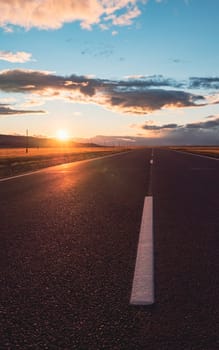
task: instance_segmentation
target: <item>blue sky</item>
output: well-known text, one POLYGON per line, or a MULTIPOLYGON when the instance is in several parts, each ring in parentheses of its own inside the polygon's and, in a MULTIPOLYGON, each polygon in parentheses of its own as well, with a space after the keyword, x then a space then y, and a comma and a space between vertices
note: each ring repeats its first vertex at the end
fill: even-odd
POLYGON ((18 0, 16 7, 13 0, 6 1, 0 0, 0 134, 24 134, 27 127, 32 135, 55 136, 58 129, 66 129, 73 138, 91 138, 101 141, 118 142, 129 139, 134 143, 198 143, 215 144, 219 142, 219 74, 218 70, 219 46, 217 39, 219 35, 219 25, 218 21, 219 5, 218 0, 151 0, 145 1, 129 0, 90 0, 86 1, 66 0, 60 1, 18 0), (96 138, 96 134, 104 137, 96 138))

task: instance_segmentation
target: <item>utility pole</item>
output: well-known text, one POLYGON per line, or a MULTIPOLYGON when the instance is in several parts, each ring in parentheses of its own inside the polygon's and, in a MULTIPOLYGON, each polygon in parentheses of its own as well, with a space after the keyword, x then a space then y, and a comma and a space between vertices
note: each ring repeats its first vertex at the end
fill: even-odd
POLYGON ((28 141, 29 141, 28 138, 28 129, 26 129, 26 155, 28 152, 28 146, 29 148, 28 141))

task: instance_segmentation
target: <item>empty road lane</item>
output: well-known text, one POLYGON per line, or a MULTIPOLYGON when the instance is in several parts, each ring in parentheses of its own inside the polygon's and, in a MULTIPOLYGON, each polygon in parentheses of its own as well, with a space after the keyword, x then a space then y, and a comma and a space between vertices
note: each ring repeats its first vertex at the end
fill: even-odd
POLYGON ((215 350, 219 344, 217 324, 218 320, 218 296, 219 186, 219 162, 212 160, 156 148, 151 163, 152 149, 143 149, 107 158, 53 167, 31 175, 0 182, 1 242, 1 262, 0 349, 122 349, 206 349, 215 350), (130 305, 130 300, 144 199, 150 193, 153 197, 154 206, 155 304, 151 306, 130 305))

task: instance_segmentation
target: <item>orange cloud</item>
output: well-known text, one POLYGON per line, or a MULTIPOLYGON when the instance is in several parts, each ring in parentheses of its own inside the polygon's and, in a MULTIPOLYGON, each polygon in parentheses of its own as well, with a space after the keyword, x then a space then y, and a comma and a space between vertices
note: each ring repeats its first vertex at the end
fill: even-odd
POLYGON ((21 26, 28 29, 32 27, 36 27, 42 29, 56 29, 61 27, 65 23, 76 21, 80 21, 82 28, 90 29, 92 25, 99 23, 106 20, 110 20, 112 24, 121 25, 127 25, 131 23, 134 18, 140 15, 140 11, 137 6, 138 3, 146 1, 144 0, 112 0, 114 1, 104 0, 46 0, 42 1, 34 0, 0 0, 0 27, 9 28, 8 24, 21 26), (117 14, 120 10, 124 11, 122 15, 117 14), (112 16, 112 18, 107 18, 108 16, 112 16))
POLYGON ((123 26, 130 25, 132 24, 132 20, 137 17, 141 14, 141 12, 137 7, 133 7, 135 8, 131 9, 122 15, 121 16, 117 16, 114 14, 111 15, 105 18, 108 20, 112 20, 112 22, 114 25, 123 26))

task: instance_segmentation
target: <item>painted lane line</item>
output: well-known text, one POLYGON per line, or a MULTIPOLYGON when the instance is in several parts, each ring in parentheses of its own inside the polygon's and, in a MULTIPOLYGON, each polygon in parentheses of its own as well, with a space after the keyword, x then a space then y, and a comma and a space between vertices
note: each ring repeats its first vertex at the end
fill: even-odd
POLYGON ((10 177, 1 178, 0 181, 1 182, 7 181, 23 177, 32 175, 38 173, 42 172, 44 170, 49 168, 45 168, 43 169, 42 169, 34 171, 21 174, 12 176, 10 177))
POLYGON ((76 166, 80 163, 86 163, 94 161, 117 156, 126 154, 132 152, 130 151, 126 151, 124 152, 120 152, 109 155, 97 157, 79 161, 64 163, 48 167, 33 171, 32 171, 25 173, 8 177, 2 178, 1 177, 0 182, 3 182, 13 180, 19 178, 28 176, 33 175, 38 173, 49 172, 53 170, 54 168, 68 166, 76 166))
POLYGON ((150 305, 154 303, 154 260, 153 253, 154 249, 153 244, 153 196, 145 197, 143 212, 138 245, 134 276, 131 295, 130 304, 135 305, 150 305))
POLYGON ((152 196, 152 177, 153 167, 154 161, 152 158, 150 161, 149 176, 148 189, 147 194, 148 196, 152 196))

